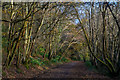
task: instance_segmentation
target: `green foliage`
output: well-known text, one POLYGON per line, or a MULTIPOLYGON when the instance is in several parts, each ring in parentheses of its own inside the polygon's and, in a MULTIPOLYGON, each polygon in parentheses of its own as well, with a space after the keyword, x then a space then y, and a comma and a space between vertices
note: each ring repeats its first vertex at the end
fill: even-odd
POLYGON ((49 65, 49 61, 44 60, 44 62, 43 60, 44 65, 49 65))
POLYGON ((45 51, 45 49, 43 48, 39 48, 36 52, 36 54, 38 54, 42 56, 44 55, 45 51))
MULTIPOLYGON (((59 55, 55 55, 57 56, 53 58, 49 61, 44 59, 37 58, 37 59, 31 57, 30 59, 30 63, 33 65, 46 66, 48 66, 52 64, 56 63, 69 62, 69 60, 64 57, 63 56, 61 60, 60 61, 61 56, 59 55)), ((47 57, 48 55, 49 54, 44 55, 47 57)))
POLYGON ((80 58, 83 62, 83 55, 80 55, 80 58))
POLYGON ((60 56, 58 54, 56 57, 51 59, 51 62, 54 63, 58 63, 60 58, 60 56))
POLYGON ((20 51, 24 51, 24 48, 19 47, 19 49, 20 51))
POLYGON ((40 53, 40 55, 44 56, 44 53, 40 53))
POLYGON ((56 59, 51 59, 51 62, 54 63, 58 62, 58 60, 56 59))
POLYGON ((38 60, 38 61, 42 61, 39 57, 38 60))
POLYGON ((3 71, 2 74, 2 76, 5 76, 6 74, 7 73, 3 71))
POLYGON ((87 56, 84 58, 88 61, 91 59, 89 58, 91 57, 87 56))
POLYGON ((25 66, 28 70, 29 68, 29 64, 25 64, 25 66))
POLYGON ((30 58, 30 62, 33 64, 36 64, 40 66, 41 64, 39 60, 38 59, 30 58))
POLYGON ((77 59, 75 57, 71 57, 71 60, 76 61, 77 59))
POLYGON ((56 57, 51 59, 51 62, 54 63, 58 63, 65 62, 69 62, 69 60, 64 57, 63 56, 61 60, 60 61, 61 56, 57 55, 56 57))
POLYGON ((46 52, 45 57, 48 58, 48 53, 47 54, 46 52))
POLYGON ((40 65, 38 66, 49 65, 50 63, 50 62, 46 60, 41 60, 40 58, 34 59, 35 58, 30 58, 30 63, 33 65, 40 65))
POLYGON ((60 60, 63 62, 69 62, 69 60, 64 57, 60 60))
POLYGON ((41 53, 42 52, 45 52, 45 49, 44 48, 40 48, 41 53))
POLYGON ((86 61, 85 64, 86 66, 91 67, 92 65, 93 64, 89 61, 86 61))
POLYGON ((90 61, 86 61, 85 64, 89 69, 90 70, 95 69, 95 65, 94 67, 90 61))

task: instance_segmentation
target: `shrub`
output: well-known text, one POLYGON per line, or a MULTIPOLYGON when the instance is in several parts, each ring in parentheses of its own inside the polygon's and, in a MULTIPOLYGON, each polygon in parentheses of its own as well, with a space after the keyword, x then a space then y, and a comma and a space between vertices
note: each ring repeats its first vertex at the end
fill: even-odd
POLYGON ((41 64, 39 60, 32 58, 30 58, 30 62, 33 64, 36 64, 40 66, 41 64))
POLYGON ((64 62, 69 62, 69 60, 64 57, 60 60, 64 62))
POLYGON ((90 61, 86 61, 85 64, 90 70, 95 69, 97 68, 93 65, 92 64, 90 61))

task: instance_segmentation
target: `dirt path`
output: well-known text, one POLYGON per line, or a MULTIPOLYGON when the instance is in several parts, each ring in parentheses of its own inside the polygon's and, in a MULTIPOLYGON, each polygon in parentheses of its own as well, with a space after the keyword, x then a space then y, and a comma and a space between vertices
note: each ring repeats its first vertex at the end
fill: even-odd
POLYGON ((80 61, 74 61, 76 62, 65 63, 67 64, 62 64, 52 68, 52 69, 44 71, 45 72, 41 73, 34 78, 96 78, 99 79, 97 78, 102 79, 104 78, 106 80, 110 80, 108 77, 101 75, 96 72, 88 70, 89 69, 85 66, 84 62, 80 61))

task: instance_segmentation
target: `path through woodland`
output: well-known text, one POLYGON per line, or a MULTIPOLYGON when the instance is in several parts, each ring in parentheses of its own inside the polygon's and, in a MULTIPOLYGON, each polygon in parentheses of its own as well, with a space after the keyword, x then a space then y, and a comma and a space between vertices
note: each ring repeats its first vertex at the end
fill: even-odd
POLYGON ((36 76, 35 78, 83 78, 83 79, 85 78, 94 79, 92 78, 96 79, 100 79, 111 80, 109 78, 96 72, 90 70, 86 67, 84 62, 82 61, 73 61, 75 62, 71 62, 63 64, 57 66, 52 68, 52 69, 45 71, 36 76))

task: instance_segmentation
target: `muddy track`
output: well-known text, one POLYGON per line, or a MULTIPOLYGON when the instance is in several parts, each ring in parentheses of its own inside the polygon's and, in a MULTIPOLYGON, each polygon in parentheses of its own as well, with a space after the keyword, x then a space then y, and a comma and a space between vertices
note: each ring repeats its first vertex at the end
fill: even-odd
POLYGON ((87 78, 91 79, 89 78, 93 79, 91 78, 97 79, 104 80, 102 79, 109 80, 111 79, 106 76, 100 74, 96 72, 88 70, 89 69, 85 66, 84 62, 80 61, 75 61, 77 62, 72 62, 64 64, 62 64, 52 68, 52 69, 45 71, 44 72, 39 74, 35 77, 33 78, 84 78, 82 79, 87 78))

